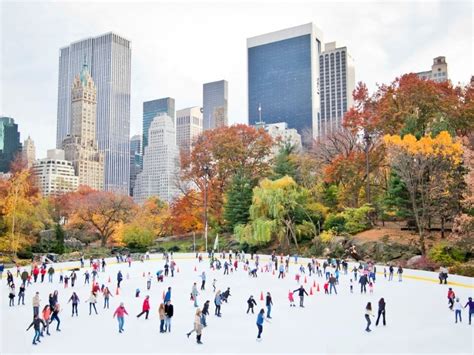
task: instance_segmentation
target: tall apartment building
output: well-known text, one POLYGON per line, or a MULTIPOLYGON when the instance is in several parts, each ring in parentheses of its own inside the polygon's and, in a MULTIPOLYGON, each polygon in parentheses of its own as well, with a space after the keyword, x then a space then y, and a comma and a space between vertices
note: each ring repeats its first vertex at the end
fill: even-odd
POLYGON ((228 82, 224 79, 219 81, 212 82, 203 84, 203 126, 204 130, 213 129, 219 127, 228 125, 228 82))
POLYGON ((193 107, 187 108, 177 111, 176 116, 176 142, 180 152, 186 154, 190 154, 192 148, 192 144, 195 139, 202 133, 203 129, 203 116, 201 107, 193 107))
POLYGON ((142 153, 142 135, 133 135, 130 140, 130 196, 134 196, 134 191, 136 180, 137 174, 141 171, 143 162, 142 161, 143 158, 142 153))
POLYGON ((315 138, 321 138, 338 130, 342 127, 343 116, 353 104, 353 98, 352 94, 355 88, 355 76, 354 61, 348 52, 347 47, 336 47, 336 42, 325 43, 325 50, 321 54, 319 58, 320 80, 320 98, 321 102, 320 109, 320 113, 315 130, 315 138))
POLYGON ((36 150, 34 142, 29 135, 28 138, 24 141, 23 146, 22 155, 24 160, 27 164, 27 168, 31 168, 36 159, 36 150))
POLYGON ((37 160, 33 165, 33 174, 36 178, 38 186, 44 196, 57 195, 77 190, 79 183, 79 179, 75 174, 74 167, 70 161, 65 160, 64 151, 57 149, 47 150, 47 158, 37 160))
POLYGON ((22 145, 20 141, 20 134, 18 130, 18 124, 16 124, 13 118, 9 117, 2 116, 0 119, 0 173, 7 173, 10 171, 10 167, 11 163, 15 160, 16 156, 21 153, 22 149, 22 145))
POLYGON ((303 143, 310 144, 317 135, 317 125, 320 105, 319 88, 319 57, 322 51, 322 32, 312 23, 302 25, 254 37, 247 39, 248 87, 248 110, 249 124, 254 125, 260 121, 260 116, 267 123, 287 122, 289 128, 295 128, 303 138, 303 143))
POLYGON ((159 197, 161 200, 169 202, 173 200, 178 194, 177 182, 179 166, 179 151, 176 142, 176 131, 174 122, 172 117, 165 115, 159 115, 154 118, 150 126, 148 134, 149 139, 148 146, 144 147, 143 165, 143 169, 137 176, 134 192, 134 200, 139 203, 144 203, 148 197, 155 196, 159 197))
POLYGON ((292 146, 295 152, 302 152, 302 141, 301 136, 296 129, 289 128, 286 122, 266 124, 263 122, 258 122, 255 126, 257 128, 263 128, 269 135, 273 139, 274 143, 273 148, 272 146, 271 156, 275 156, 279 153, 281 149, 287 145, 292 146))
POLYGON ((130 120, 131 49, 130 41, 114 33, 107 33, 97 37, 80 40, 60 49, 59 64, 57 128, 56 147, 61 149, 64 138, 71 133, 72 123, 71 100, 71 89, 75 76, 80 72, 84 61, 88 66, 97 90, 97 122, 96 131, 99 150, 104 153, 104 185, 104 189, 129 194, 129 154, 130 120))
POLYGON ((143 137, 142 141, 143 149, 148 145, 148 136, 149 128, 154 118, 158 115, 166 115, 172 118, 174 123, 175 115, 175 98, 166 97, 168 98, 163 98, 144 102, 143 105, 143 128, 142 126, 143 137))
POLYGON ((73 163, 75 173, 79 179, 79 185, 84 185, 96 190, 103 190, 104 186, 104 157, 103 153, 99 151, 96 136, 96 124, 97 92, 92 78, 85 63, 80 73, 75 77, 72 88, 71 99, 71 130, 64 140, 62 146, 65 153, 65 159, 73 163))
POLYGON ((448 68, 445 56, 440 56, 433 59, 433 63, 431 69, 431 70, 416 73, 419 77, 423 79, 432 80, 436 82, 442 82, 448 80, 448 68))

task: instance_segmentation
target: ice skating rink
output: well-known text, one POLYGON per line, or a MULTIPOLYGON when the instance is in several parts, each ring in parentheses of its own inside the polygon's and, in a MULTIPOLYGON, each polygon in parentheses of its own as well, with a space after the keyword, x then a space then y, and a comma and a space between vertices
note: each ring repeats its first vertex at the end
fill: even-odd
MULTIPOLYGON (((305 308, 289 307, 288 292, 300 286, 294 279, 299 267, 291 257, 289 273, 284 279, 277 279, 277 273, 258 272, 258 278, 250 278, 240 262, 238 270, 223 276, 223 270, 211 271, 206 257, 200 264, 192 254, 174 254, 178 270, 174 278, 166 277, 163 283, 158 283, 155 276, 157 270, 163 269, 164 261, 161 255, 151 255, 151 261, 116 264, 114 259, 107 259, 106 272, 100 272, 98 282, 109 287, 114 296, 110 301, 110 309, 103 309, 103 296, 99 293, 97 307, 99 314, 89 315, 89 306, 86 302, 90 295, 91 285, 84 285, 84 269, 79 270, 76 286, 65 288, 59 282, 59 269, 79 267, 79 262, 60 264, 54 264, 56 271, 53 282, 35 283, 26 288, 25 306, 19 306, 9 307, 6 270, 1 281, 0 304, 0 354, 21 354, 54 353, 58 354, 127 353, 282 353, 286 354, 305 353, 351 353, 474 354, 474 325, 468 326, 468 310, 463 308, 462 323, 454 324, 454 313, 448 309, 447 296, 448 287, 452 287, 464 306, 469 296, 474 297, 474 279, 450 275, 447 286, 437 284, 437 274, 423 271, 404 270, 404 281, 399 283, 396 273, 392 282, 383 279, 383 266, 376 267, 378 272, 373 294, 360 294, 359 284, 354 282, 354 294, 349 292, 349 280, 354 275, 341 273, 336 295, 325 295, 323 289, 324 278, 302 275, 301 281, 308 293, 314 284, 319 284, 320 291, 313 287, 313 295, 305 298, 305 308), (59 290, 61 332, 55 332, 55 322, 51 327, 51 336, 45 336, 39 345, 32 346, 33 330, 25 331, 32 319, 32 298, 36 290, 40 292, 41 303, 40 312, 48 300, 48 295, 55 290, 59 290), (207 274, 206 290, 199 295, 198 302, 201 308, 206 299, 211 301, 210 314, 202 334, 203 345, 197 345, 194 334, 188 339, 185 334, 193 328, 195 309, 189 295, 194 281, 200 286, 202 270, 207 274), (159 334, 158 308, 164 292, 170 285, 172 289, 172 301, 174 308, 171 333, 159 334), (367 302, 371 302, 376 316, 378 299, 385 298, 387 325, 375 327, 374 317, 371 333, 366 333, 364 314, 367 302), (258 310, 264 307, 264 301, 260 301, 260 294, 270 291, 273 298, 272 321, 265 322, 261 342, 256 341, 257 332, 256 319, 258 310), (217 289, 223 291, 230 287, 231 295, 228 302, 222 305, 222 318, 214 317, 212 279, 216 279, 217 289), (125 319, 124 333, 119 334, 117 320, 112 318, 113 311, 123 301, 129 314, 125 319), (80 298, 79 317, 71 317, 71 304, 66 303, 74 290, 80 298), (145 295, 150 295, 151 312, 148 320, 135 318, 141 310, 145 295), (246 314, 247 300, 251 294, 257 300, 256 314, 246 314), (124 277, 118 296, 116 294, 116 275, 120 269, 124 277), (150 291, 146 290, 146 278, 142 275, 149 272, 154 276, 150 291), (141 290, 140 298, 134 297, 137 287, 141 290)), ((259 264, 265 264, 269 257, 261 256, 259 264)), ((15 277, 17 293, 21 281, 15 277)), ((297 260, 306 266, 307 260, 297 260)), ((300 300, 295 292, 296 305, 300 300)))

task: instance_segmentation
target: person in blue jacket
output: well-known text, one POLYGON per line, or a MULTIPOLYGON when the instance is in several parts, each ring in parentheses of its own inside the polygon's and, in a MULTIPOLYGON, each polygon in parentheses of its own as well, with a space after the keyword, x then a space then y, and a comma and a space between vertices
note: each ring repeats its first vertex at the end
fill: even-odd
POLYGON ((473 297, 469 297, 467 302, 464 307, 464 308, 468 307, 469 311, 469 325, 471 325, 471 320, 472 316, 474 313, 474 302, 472 298, 473 297))
POLYGON ((120 288, 120 283, 121 283, 123 279, 123 276, 120 270, 117 275, 117 288, 120 288))
POLYGON ((171 302, 171 287, 168 287, 168 289, 165 295, 163 302, 165 305, 167 302, 171 302))
POLYGON ((265 310, 262 308, 258 314, 256 324, 258 329, 258 333, 257 340, 259 340, 261 339, 261 335, 263 331, 263 326, 265 310))

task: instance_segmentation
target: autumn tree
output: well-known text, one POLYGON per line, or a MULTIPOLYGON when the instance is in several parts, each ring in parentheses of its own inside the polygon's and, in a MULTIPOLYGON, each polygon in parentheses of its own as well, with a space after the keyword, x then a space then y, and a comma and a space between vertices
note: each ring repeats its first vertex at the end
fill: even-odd
POLYGON ((226 199, 224 213, 224 217, 227 223, 228 229, 232 231, 237 224, 247 224, 249 217, 249 209, 252 203, 252 193, 253 185, 251 180, 239 172, 234 176, 226 194, 226 199))
POLYGON ((203 219, 203 207, 202 194, 194 190, 190 189, 173 201, 170 206, 170 212, 168 222, 172 234, 177 235, 186 234, 192 232, 202 232, 204 228, 203 219))
POLYGON ((418 140, 412 135, 408 134, 402 138, 397 135, 385 135, 384 141, 388 148, 390 164, 405 185, 410 195, 412 211, 417 227, 421 249, 425 253, 425 232, 428 227, 431 218, 442 205, 449 204, 459 200, 459 194, 452 190, 458 187, 462 180, 459 175, 455 174, 461 163, 462 151, 461 145, 453 139, 448 132, 444 131, 434 137, 425 136, 418 140))

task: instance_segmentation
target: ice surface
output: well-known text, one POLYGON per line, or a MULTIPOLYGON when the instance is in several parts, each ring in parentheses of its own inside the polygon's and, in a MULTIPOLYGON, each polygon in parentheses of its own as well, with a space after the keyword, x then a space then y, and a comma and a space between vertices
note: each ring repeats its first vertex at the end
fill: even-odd
MULTIPOLYGON (((379 266, 373 294, 360 294, 358 284, 354 283, 354 294, 349 293, 349 279, 353 276, 341 274, 338 295, 325 295, 322 288, 323 279, 306 275, 307 283, 303 284, 309 293, 314 281, 320 285, 320 293, 313 288, 314 295, 305 298, 305 308, 289 307, 288 291, 299 287, 294 276, 299 270, 292 257, 289 274, 283 281, 270 273, 258 273, 258 278, 250 278, 239 263, 239 271, 223 276, 223 270, 212 272, 206 259, 200 263, 190 254, 174 254, 179 269, 174 278, 168 277, 160 284, 154 276, 150 292, 146 290, 146 278, 141 275, 150 271, 153 275, 165 265, 161 255, 152 255, 152 260, 143 263, 135 261, 129 269, 127 263, 117 264, 110 258, 105 273, 100 273, 99 283, 109 286, 114 294, 108 311, 102 308, 103 298, 99 294, 98 315, 88 315, 89 285, 84 286, 84 269, 79 272, 76 287, 66 289, 58 283, 59 273, 55 274, 54 283, 36 283, 26 289, 25 306, 8 307, 8 290, 4 276, 1 285, 0 354, 21 353, 231 353, 418 353, 473 354, 473 326, 468 326, 468 311, 463 309, 463 323, 454 324, 454 313, 447 308, 447 287, 452 287, 464 306, 468 296, 473 296, 474 278, 451 276, 447 280, 458 285, 437 285, 437 274, 423 271, 405 270, 403 282, 385 280, 381 272, 384 266, 379 266), (32 346, 33 330, 25 331, 32 318, 32 296, 39 290, 42 301, 41 309, 47 303, 49 293, 59 289, 59 302, 63 309, 60 315, 62 332, 56 332, 53 322, 50 338, 46 335, 38 346, 32 346), (208 298, 211 302, 210 315, 207 319, 208 327, 204 328, 202 337, 203 345, 197 345, 193 334, 188 340, 186 333, 193 328, 195 308, 189 298, 193 282, 200 284, 203 269, 207 275, 206 289, 198 298, 200 307, 208 298), (263 340, 257 343, 256 315, 246 314, 246 301, 251 294, 257 301, 256 312, 264 306, 259 295, 268 291, 273 295, 272 321, 264 323, 263 340), (172 299, 174 310, 171 333, 159 334, 158 307, 168 286, 172 286, 172 299), (378 299, 382 297, 386 300, 387 326, 376 326, 373 318, 372 333, 366 333, 364 316, 366 303, 371 300, 376 315, 378 299), (212 281, 217 278, 217 288, 223 291, 230 286, 232 297, 222 307, 222 319, 214 316, 212 281), (117 321, 111 317, 119 302, 124 302, 129 315, 125 320, 125 332, 119 335, 117 321), (150 295, 151 312, 148 320, 135 318, 141 310, 144 295, 150 295), (66 304, 73 291, 77 292, 81 301, 79 305, 79 317, 71 317, 71 304, 66 304), (116 275, 120 269, 124 276, 119 296, 115 295, 116 275), (141 290, 140 298, 134 298, 137 287, 141 290), (112 282, 107 283, 110 275, 112 282)), ((55 264, 56 269, 80 266, 76 263, 55 264)), ((15 277, 17 289, 20 283, 15 277)), ((261 257, 261 264, 267 258, 261 257)))

